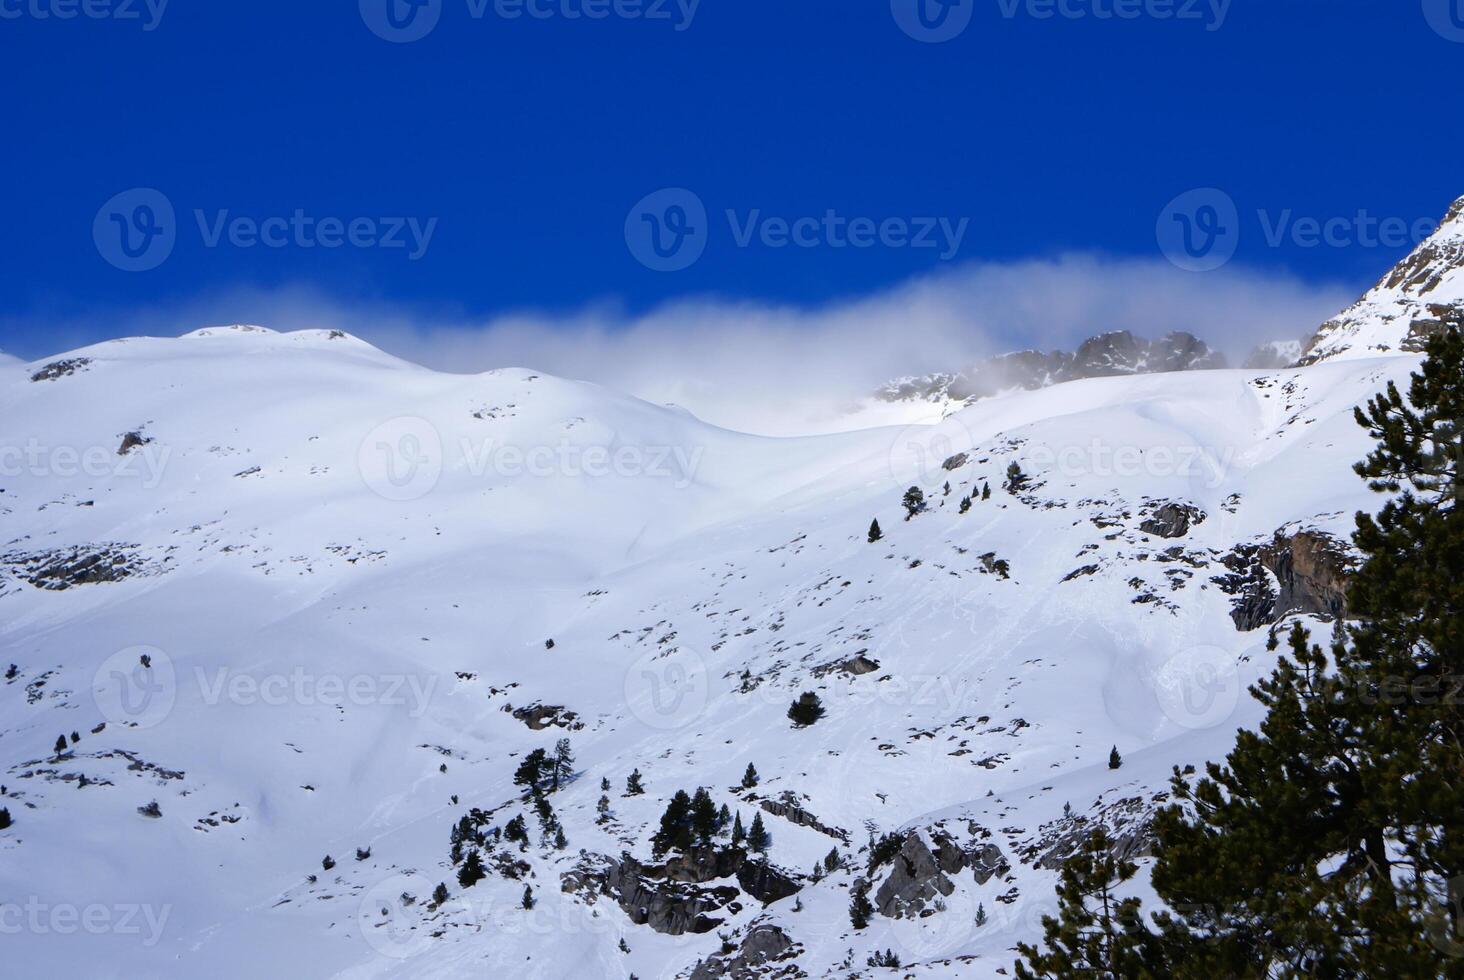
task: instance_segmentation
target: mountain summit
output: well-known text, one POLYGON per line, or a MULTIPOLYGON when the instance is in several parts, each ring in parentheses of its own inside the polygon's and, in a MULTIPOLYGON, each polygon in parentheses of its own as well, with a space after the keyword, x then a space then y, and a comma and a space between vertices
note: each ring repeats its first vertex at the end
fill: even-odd
POLYGON ((1329 359, 1370 357, 1391 352, 1420 352, 1426 339, 1448 323, 1464 323, 1464 196, 1454 202, 1437 231, 1363 296, 1357 303, 1320 327, 1308 343, 1300 361, 1303 365, 1329 359))

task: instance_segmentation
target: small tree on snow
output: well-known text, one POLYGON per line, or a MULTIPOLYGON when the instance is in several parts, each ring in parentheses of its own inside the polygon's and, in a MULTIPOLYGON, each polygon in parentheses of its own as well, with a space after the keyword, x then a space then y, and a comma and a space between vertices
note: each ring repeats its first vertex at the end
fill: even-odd
POLYGON ((637 768, 627 777, 625 795, 629 796, 642 795, 645 791, 642 781, 641 774, 637 768))
POLYGON ((815 723, 824 716, 825 711, 816 693, 811 691, 802 693, 797 700, 793 702, 786 714, 793 722, 796 727, 806 727, 815 723))
POLYGON ((1112 770, 1116 770, 1120 768, 1122 764, 1122 758, 1115 745, 1111 750, 1108 763, 1108 767, 1112 770))
POLYGON ((883 535, 877 519, 872 521, 868 534, 868 543, 874 543, 882 539, 883 535))
POLYGON ((743 789, 751 789, 758 785, 760 778, 753 764, 749 763, 742 778, 741 785, 743 789))
POLYGON ((867 895, 868 885, 860 881, 853 891, 849 912, 852 927, 857 930, 862 930, 868 927, 874 909, 867 895))
POLYGON ((923 492, 917 486, 912 486, 905 493, 902 499, 902 504, 907 512, 907 521, 926 509, 926 504, 923 492))
POLYGON ((771 843, 771 837, 764 825, 760 812, 755 817, 751 828, 748 834, 748 845, 754 851, 765 854, 771 843))

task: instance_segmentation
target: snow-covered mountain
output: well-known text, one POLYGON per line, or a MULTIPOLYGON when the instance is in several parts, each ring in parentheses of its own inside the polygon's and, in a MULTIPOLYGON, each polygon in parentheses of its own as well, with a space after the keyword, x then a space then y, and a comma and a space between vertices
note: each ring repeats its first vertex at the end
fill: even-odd
POLYGON ((1216 370, 1087 378, 984 399, 940 422, 789 440, 744 435, 598 387, 513 368, 470 376, 433 373, 342 333, 235 327, 99 344, 0 375, 0 799, 14 822, 0 832, 0 907, 7 961, 27 975, 126 977, 589 977, 848 976, 888 949, 913 977, 998 977, 1055 906, 1056 867, 1097 822, 1140 862, 1172 768, 1219 758, 1259 713, 1244 689, 1275 662, 1265 640, 1282 618, 1306 616, 1318 630, 1344 611, 1351 513, 1379 503, 1350 469, 1368 447, 1351 409, 1420 361, 1396 345, 1276 371, 1216 370), (713 846, 657 858, 650 842, 675 791, 701 788, 749 829, 757 816, 772 838, 763 855, 718 830, 713 846), (531 753, 566 738, 575 758, 542 820, 513 776, 531 753), (818 694, 825 716, 795 728, 787 709, 804 691, 818 694), (877 911, 867 929, 852 929, 847 907, 863 885, 877 911), (458 874, 480 860, 487 876, 465 888, 458 874))
POLYGON ((1301 362, 1310 363, 1326 359, 1371 357, 1381 353, 1420 350, 1427 337, 1446 323, 1464 323, 1464 197, 1455 202, 1436 231, 1354 305, 1323 325, 1308 343, 1301 362))

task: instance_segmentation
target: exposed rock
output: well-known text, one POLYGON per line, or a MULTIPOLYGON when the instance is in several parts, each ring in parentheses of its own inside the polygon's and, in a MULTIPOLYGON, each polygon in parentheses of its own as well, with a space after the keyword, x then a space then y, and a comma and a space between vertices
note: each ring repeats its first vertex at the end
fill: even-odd
MULTIPOLYGON (((689 980, 714 980, 726 977, 735 980, 750 980, 768 975, 767 967, 771 964, 795 958, 802 950, 783 929, 769 923, 761 923, 751 927, 734 950, 709 957, 696 965, 689 975, 689 980)), ((798 977, 807 975, 791 964, 787 969, 778 971, 777 976, 798 977)))
POLYGON ((84 369, 91 363, 91 359, 84 358, 64 359, 52 362, 44 366, 31 377, 31 382, 53 381, 72 374, 84 369))
POLYGON ((859 676, 876 671, 880 668, 879 662, 864 656, 862 652, 840 663, 839 669, 850 675, 859 676))
POLYGON ((656 932, 670 935, 707 933, 726 920, 712 917, 713 913, 732 904, 740 895, 738 889, 728 886, 702 888, 689 884, 657 880, 651 875, 657 869, 642 865, 627 854, 617 861, 600 855, 588 856, 574 869, 561 875, 562 891, 583 894, 587 897, 598 894, 612 898, 635 924, 648 926, 656 932))
POLYGON ((1041 826, 1040 838, 1020 849, 1023 861, 1048 870, 1060 870, 1064 863, 1081 849, 1099 825, 1105 829, 1111 842, 1110 853, 1121 860, 1131 860, 1152 854, 1155 841, 1151 822, 1160 800, 1147 800, 1141 797, 1129 797, 1101 807, 1095 817, 1081 816, 1067 816, 1041 826))
POLYGON ((1326 533, 1312 529, 1289 534, 1278 531, 1269 543, 1262 545, 1241 545, 1221 560, 1231 572, 1213 579, 1217 585, 1233 597, 1232 618, 1240 630, 1246 631, 1277 622, 1288 614, 1297 613, 1344 619, 1347 615, 1346 596, 1347 580, 1354 562, 1344 543, 1326 533))
POLYGON ((1192 527, 1203 523, 1207 516, 1204 511, 1190 504, 1174 502, 1165 502, 1154 510, 1151 517, 1140 524, 1140 529, 1146 533, 1167 539, 1181 537, 1187 534, 1192 527))
POLYGON ((797 825, 807 827, 825 835, 845 843, 849 842, 849 833, 839 828, 825 825, 816 816, 802 808, 796 795, 790 791, 785 791, 777 800, 767 799, 760 801, 761 808, 772 815, 784 818, 797 825))
POLYGON ((136 430, 125 434, 118 450, 118 455, 121 456, 125 455, 134 449, 141 447, 151 442, 151 438, 146 437, 136 430))
POLYGON ((134 545, 102 545, 76 546, 40 552, 24 553, 17 552, 0 555, 0 568, 6 568, 18 578, 38 588, 50 591, 60 591, 81 585, 118 582, 137 575, 156 570, 159 566, 148 563, 134 545))
POLYGON ((1116 331, 1089 338, 1075 352, 1026 350, 1004 354, 974 365, 957 374, 940 373, 918 378, 905 378, 888 384, 875 395, 885 401, 938 400, 970 401, 1016 390, 1032 390, 1072 380, 1107 376, 1220 368, 1225 366, 1224 358, 1190 333, 1173 332, 1153 341, 1137 338, 1127 331, 1116 331))
POLYGON ((896 918, 912 918, 919 915, 938 898, 942 898, 953 893, 954 885, 919 832, 911 830, 905 837, 900 849, 892 861, 892 871, 875 893, 874 904, 881 914, 896 918))
POLYGON ((789 897, 801 891, 803 886, 793 878, 764 859, 743 861, 737 872, 738 883, 746 893, 757 899, 765 905, 789 897))
POLYGON ((1300 358, 1304 343, 1300 341, 1271 341, 1257 346, 1247 356, 1242 366, 1249 370, 1277 370, 1293 366, 1300 358))
POLYGON ((560 705, 548 705, 536 704, 512 710, 512 716, 534 731, 541 731, 551 727, 557 727, 577 732, 585 726, 579 721, 577 713, 560 705))
POLYGON ((965 465, 969 462, 969 455, 966 453, 958 453, 946 459, 942 464, 942 468, 948 471, 953 471, 965 465))

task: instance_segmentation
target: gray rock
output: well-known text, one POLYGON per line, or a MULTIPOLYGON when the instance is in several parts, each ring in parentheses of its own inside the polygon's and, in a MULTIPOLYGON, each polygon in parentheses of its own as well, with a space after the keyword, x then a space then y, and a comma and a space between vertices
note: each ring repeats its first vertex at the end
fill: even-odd
POLYGON ((788 934, 775 925, 764 923, 751 926, 738 947, 700 962, 694 967, 689 976, 690 980, 712 980, 727 977, 737 980, 751 980, 765 975, 763 968, 772 963, 795 957, 801 950, 788 934))
POLYGON ((1175 502, 1166 502, 1155 508, 1151 517, 1140 523, 1140 529, 1146 533, 1167 539, 1181 537, 1187 534, 1192 527, 1203 523, 1207 516, 1204 511, 1193 505, 1175 502))

